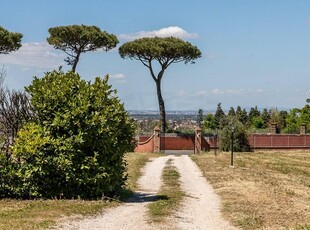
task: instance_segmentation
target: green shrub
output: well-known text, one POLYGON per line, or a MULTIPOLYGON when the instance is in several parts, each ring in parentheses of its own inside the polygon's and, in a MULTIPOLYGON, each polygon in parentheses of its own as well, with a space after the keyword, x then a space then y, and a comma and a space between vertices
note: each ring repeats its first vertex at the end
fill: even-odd
POLYGON ((219 132, 219 148, 224 151, 229 151, 231 148, 231 139, 232 127, 234 127, 234 151, 243 152, 250 151, 250 146, 248 142, 248 137, 245 126, 235 117, 228 117, 222 122, 223 126, 222 128, 219 132))
POLYGON ((64 73, 60 70, 48 73, 41 79, 35 78, 30 86, 25 89, 30 94, 35 116, 34 123, 29 124, 19 131, 18 136, 13 147, 13 154, 10 162, 15 168, 13 177, 18 180, 13 190, 16 197, 60 197, 71 198, 75 197, 90 198, 100 197, 104 195, 111 196, 121 189, 125 182, 123 157, 126 152, 133 150, 134 127, 132 121, 117 97, 115 92, 108 83, 108 77, 102 79, 98 78, 92 83, 81 79, 79 75, 72 72, 64 73))

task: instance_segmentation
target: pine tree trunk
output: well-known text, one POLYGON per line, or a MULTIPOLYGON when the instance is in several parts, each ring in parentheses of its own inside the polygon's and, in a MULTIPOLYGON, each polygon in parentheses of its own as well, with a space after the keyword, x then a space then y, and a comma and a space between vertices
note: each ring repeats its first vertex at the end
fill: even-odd
POLYGON ((161 87, 160 83, 162 83, 158 80, 156 81, 157 93, 158 101, 159 105, 160 117, 160 125, 161 133, 165 133, 166 131, 166 115, 164 102, 161 92, 161 87))
POLYGON ((72 68, 72 72, 74 72, 75 73, 78 62, 79 61, 80 53, 77 53, 77 55, 74 61, 72 68))

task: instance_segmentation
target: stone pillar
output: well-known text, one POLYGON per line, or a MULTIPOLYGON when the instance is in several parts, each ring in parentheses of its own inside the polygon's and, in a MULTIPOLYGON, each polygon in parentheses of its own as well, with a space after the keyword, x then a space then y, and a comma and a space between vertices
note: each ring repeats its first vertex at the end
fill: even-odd
POLYGON ((153 152, 155 153, 159 153, 160 151, 160 129, 157 125, 154 129, 154 148, 153 152))
POLYGON ((277 132, 277 123, 271 123, 271 134, 276 134, 277 132))
POLYGON ((202 129, 200 127, 196 127, 195 132, 195 154, 198 153, 198 154, 201 153, 201 147, 202 147, 201 145, 202 141, 201 143, 202 137, 202 129))
POLYGON ((300 127, 300 134, 305 135, 303 134, 307 134, 306 133, 307 129, 306 131, 307 125, 306 123, 302 123, 300 127))

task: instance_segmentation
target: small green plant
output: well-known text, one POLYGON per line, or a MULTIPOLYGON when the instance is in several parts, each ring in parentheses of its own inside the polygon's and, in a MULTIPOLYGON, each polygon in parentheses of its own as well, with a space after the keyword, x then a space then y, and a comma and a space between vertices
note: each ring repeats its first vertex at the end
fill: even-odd
POLYGON ((243 229, 247 230, 256 229, 262 227, 263 221, 260 216, 256 215, 257 214, 254 214, 246 216, 241 220, 239 220, 239 224, 242 228, 243 229))
POLYGON ((310 224, 305 224, 303 225, 297 225, 299 226, 295 229, 300 230, 310 230, 310 224))

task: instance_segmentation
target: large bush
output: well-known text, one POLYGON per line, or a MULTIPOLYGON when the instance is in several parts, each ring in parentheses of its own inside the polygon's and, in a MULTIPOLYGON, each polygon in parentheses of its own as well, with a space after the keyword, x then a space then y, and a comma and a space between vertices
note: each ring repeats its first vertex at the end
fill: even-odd
POLYGON ((229 151, 231 148, 231 141, 232 127, 234 127, 234 143, 233 147, 234 151, 244 152, 249 151, 250 151, 250 146, 248 142, 248 137, 245 126, 239 121, 237 117, 226 117, 222 122, 222 126, 220 131, 219 132, 219 148, 224 151, 229 151))
MULTIPOLYGON (((19 197, 63 197, 67 198, 78 197, 89 198, 115 194, 124 184, 124 163, 123 159, 124 153, 133 150, 133 143, 134 129, 133 124, 127 113, 117 97, 115 92, 108 83, 108 78, 101 79, 97 77, 93 83, 82 80, 79 75, 71 72, 54 71, 46 74, 42 79, 35 78, 30 86, 25 89, 31 95, 31 101, 36 119, 19 131, 18 136, 13 147, 13 152, 10 164, 11 169, 9 177, 15 182, 9 190, 11 195, 19 197)), ((2 186, 7 191, 8 187, 2 186)))

